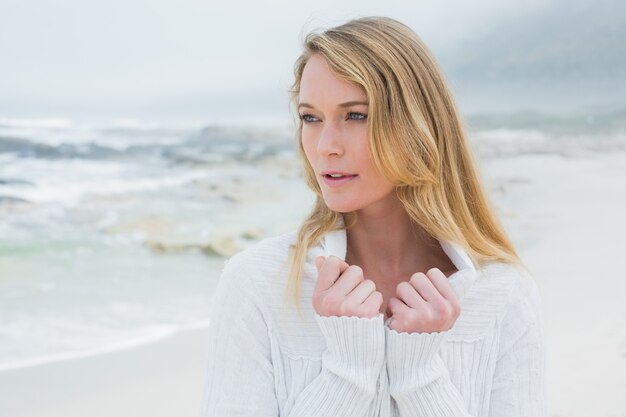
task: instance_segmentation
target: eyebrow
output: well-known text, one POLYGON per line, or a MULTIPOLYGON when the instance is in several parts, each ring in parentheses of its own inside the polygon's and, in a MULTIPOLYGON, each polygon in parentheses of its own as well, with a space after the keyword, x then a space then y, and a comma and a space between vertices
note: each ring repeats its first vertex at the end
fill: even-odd
MULTIPOLYGON (((337 106, 342 108, 349 107, 356 105, 367 105, 370 103, 366 101, 350 101, 342 103, 337 106)), ((307 107, 312 109, 316 108, 312 105, 308 103, 303 102, 299 103, 298 108, 303 107, 307 107)))

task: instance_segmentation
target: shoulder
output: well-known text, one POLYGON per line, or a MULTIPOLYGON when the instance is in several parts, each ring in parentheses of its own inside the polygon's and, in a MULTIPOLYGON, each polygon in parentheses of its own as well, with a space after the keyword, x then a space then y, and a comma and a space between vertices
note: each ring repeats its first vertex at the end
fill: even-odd
POLYGON ((482 271, 487 279, 500 282, 506 289, 508 293, 508 300, 507 304, 510 305, 516 302, 520 302, 524 300, 529 303, 537 303, 541 301, 540 292, 536 280, 532 274, 522 265, 499 262, 492 262, 485 265, 482 271))
POLYGON ((455 338, 465 340, 472 340, 484 336, 493 329, 500 329, 520 327, 539 319, 542 312, 541 301, 536 283, 523 266, 496 261, 490 261, 481 265, 469 278, 468 287, 462 300, 461 314, 456 322, 455 338))
POLYGON ((544 312, 542 296, 535 278, 527 269, 520 265, 497 262, 493 262, 483 267, 483 273, 488 280, 492 281, 492 285, 500 285, 503 290, 501 294, 501 308, 498 315, 501 331, 510 335, 525 331, 530 326, 541 326, 543 322, 544 312))

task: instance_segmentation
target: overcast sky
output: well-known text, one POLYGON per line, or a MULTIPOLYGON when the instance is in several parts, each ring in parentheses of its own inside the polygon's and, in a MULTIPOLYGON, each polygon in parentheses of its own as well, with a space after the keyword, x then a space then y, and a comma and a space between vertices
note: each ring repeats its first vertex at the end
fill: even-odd
POLYGON ((551 0, 512 1, 494 0, 451 1, 409 1, 383 2, 379 0, 337 1, 232 1, 158 0, 56 1, 0 0, 0 117, 133 118, 151 118, 209 120, 214 116, 238 114, 239 109, 261 116, 287 113, 287 90, 291 81, 293 63, 299 52, 302 37, 308 30, 339 24, 350 18, 368 15, 387 15, 410 25, 431 48, 437 56, 468 36, 476 36, 502 20, 515 19, 548 6, 551 0))

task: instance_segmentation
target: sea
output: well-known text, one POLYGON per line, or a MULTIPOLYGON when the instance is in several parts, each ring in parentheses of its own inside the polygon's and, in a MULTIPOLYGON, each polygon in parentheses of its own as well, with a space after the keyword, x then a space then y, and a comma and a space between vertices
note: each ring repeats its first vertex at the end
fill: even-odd
POLYGON ((208 327, 212 295, 225 260, 260 239, 294 230, 313 204, 313 195, 303 182, 289 125, 256 126, 177 124, 163 125, 126 120, 97 124, 86 124, 64 119, 0 119, 0 371, 109 352, 151 342, 184 330, 208 327))

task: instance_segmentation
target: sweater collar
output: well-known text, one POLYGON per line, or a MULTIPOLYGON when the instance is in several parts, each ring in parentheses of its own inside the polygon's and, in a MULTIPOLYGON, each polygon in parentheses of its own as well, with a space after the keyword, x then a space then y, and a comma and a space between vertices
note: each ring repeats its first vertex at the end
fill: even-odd
MULTIPOLYGON (((324 256, 328 256, 333 255, 345 261, 347 249, 347 238, 345 228, 327 233, 321 241, 324 252, 324 256)), ((458 271, 468 270, 468 271, 476 272, 476 267, 467 253, 462 247, 450 241, 438 239, 439 243, 446 254, 455 266, 458 271)), ((343 226, 343 220, 341 216, 339 222, 343 226)))

